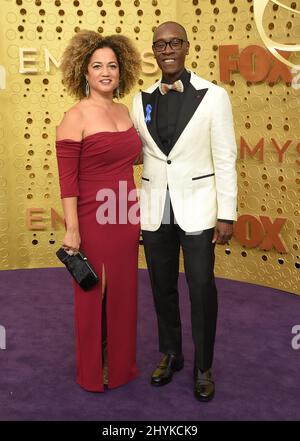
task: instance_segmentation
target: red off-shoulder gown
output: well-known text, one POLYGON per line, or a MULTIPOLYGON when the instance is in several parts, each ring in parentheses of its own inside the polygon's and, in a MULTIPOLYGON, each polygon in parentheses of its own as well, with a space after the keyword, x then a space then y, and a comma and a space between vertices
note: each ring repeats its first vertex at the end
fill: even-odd
MULTIPOLYGON (((118 132, 100 132, 87 136, 80 142, 68 139, 57 141, 56 146, 61 194, 62 198, 77 196, 78 200, 78 215, 81 240, 81 249, 88 258, 98 275, 102 276, 102 267, 104 266, 106 277, 107 363, 108 371, 108 388, 114 388, 126 383, 137 376, 136 357, 137 287, 138 247, 140 226, 138 206, 133 177, 133 164, 141 150, 141 142, 135 130, 132 126, 129 130, 118 132), (105 224, 105 218, 110 220, 105 224)), ((84 389, 91 391, 103 391, 102 340, 102 291, 101 282, 90 291, 84 291, 74 281, 75 291, 75 318, 77 381, 84 389)))

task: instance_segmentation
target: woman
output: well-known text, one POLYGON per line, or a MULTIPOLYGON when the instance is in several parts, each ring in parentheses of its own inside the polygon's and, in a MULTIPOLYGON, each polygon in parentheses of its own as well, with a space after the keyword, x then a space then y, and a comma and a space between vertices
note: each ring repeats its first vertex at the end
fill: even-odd
POLYGON ((56 146, 62 201, 66 226, 66 232, 62 245, 70 254, 82 250, 101 279, 100 283, 87 293, 75 283, 75 324, 76 336, 77 382, 87 391, 103 391, 105 383, 110 389, 126 383, 137 376, 136 358, 137 269, 139 230, 138 213, 132 167, 141 150, 141 142, 132 124, 127 108, 122 104, 114 102, 113 98, 121 97, 130 91, 138 78, 140 69, 140 56, 128 38, 118 35, 103 37, 94 31, 81 31, 73 37, 63 55, 61 67, 64 84, 68 91, 81 100, 67 111, 57 130, 56 146))

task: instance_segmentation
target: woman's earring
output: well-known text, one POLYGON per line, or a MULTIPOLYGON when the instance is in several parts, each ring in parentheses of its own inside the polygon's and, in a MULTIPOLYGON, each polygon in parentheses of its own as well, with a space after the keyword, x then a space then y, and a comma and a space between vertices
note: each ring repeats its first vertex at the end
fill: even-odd
POLYGON ((120 97, 120 92, 119 85, 116 90, 116 98, 119 99, 120 97))
POLYGON ((86 97, 88 97, 90 93, 90 89, 88 81, 86 79, 85 92, 86 97))

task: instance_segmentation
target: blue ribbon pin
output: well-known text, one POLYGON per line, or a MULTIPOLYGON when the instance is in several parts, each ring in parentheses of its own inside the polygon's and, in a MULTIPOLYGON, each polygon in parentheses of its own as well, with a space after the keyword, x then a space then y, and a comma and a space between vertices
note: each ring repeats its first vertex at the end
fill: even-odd
POLYGON ((150 122, 151 122, 151 116, 152 108, 151 104, 147 104, 146 109, 146 113, 145 122, 146 124, 150 122))

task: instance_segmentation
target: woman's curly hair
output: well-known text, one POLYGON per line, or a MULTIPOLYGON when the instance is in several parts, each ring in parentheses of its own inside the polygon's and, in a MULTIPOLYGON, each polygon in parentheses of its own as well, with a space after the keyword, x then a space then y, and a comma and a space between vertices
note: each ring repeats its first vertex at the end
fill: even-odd
POLYGON ((89 61, 94 51, 100 48, 107 47, 111 48, 115 54, 118 62, 120 74, 119 87, 119 94, 114 90, 114 96, 122 97, 130 92, 138 79, 141 67, 141 60, 140 55, 129 38, 121 35, 112 35, 104 37, 96 32, 88 30, 82 30, 72 37, 62 56, 61 68, 63 79, 63 83, 70 94, 79 99, 85 98, 85 92, 86 80, 85 76, 89 61))

